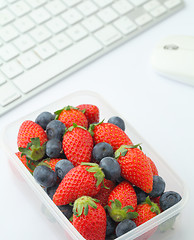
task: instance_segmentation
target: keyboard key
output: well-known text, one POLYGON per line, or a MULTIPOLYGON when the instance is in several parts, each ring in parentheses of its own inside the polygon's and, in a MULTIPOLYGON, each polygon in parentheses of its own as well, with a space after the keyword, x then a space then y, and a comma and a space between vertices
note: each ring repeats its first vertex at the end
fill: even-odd
POLYGON ((56 53, 56 51, 52 46, 52 45, 47 42, 44 43, 38 46, 34 49, 35 53, 42 59, 45 60, 52 56, 56 53))
POLYGON ((55 34, 56 34, 62 31, 67 28, 67 23, 66 25, 65 21, 64 21, 59 17, 55 17, 57 18, 54 18, 50 20, 46 23, 46 25, 49 29, 49 30, 55 34))
POLYGON ((35 66, 40 63, 40 61, 36 54, 30 51, 22 55, 17 58, 18 62, 22 65, 23 65, 24 68, 29 69, 35 66))
POLYGON ((81 2, 81 0, 63 0, 63 1, 67 6, 71 7, 81 2))
POLYGON ((0 11, 0 25, 3 26, 11 22, 15 19, 14 15, 7 9, 4 9, 0 11))
POLYGON ((159 6, 160 4, 157 0, 153 0, 151 1, 147 2, 149 3, 144 4, 144 6, 143 6, 145 10, 150 11, 159 6))
POLYGON ((10 83, 6 83, 2 85, 0 89, 0 105, 4 107, 5 106, 9 104, 20 97, 21 96, 17 89, 13 86, 14 85, 10 83))
POLYGON ((78 40, 82 39, 87 36, 88 32, 80 25, 78 24, 74 26, 66 31, 67 35, 69 35, 74 41, 78 41, 78 40))
POLYGON ((80 21, 83 17, 78 11, 74 9, 71 9, 67 11, 61 15, 64 20, 69 24, 72 25, 70 24, 74 24, 80 21))
POLYGON ((137 29, 137 25, 131 21, 128 17, 125 16, 119 19, 114 22, 114 26, 124 34, 128 34, 132 32, 136 29, 137 29))
POLYGON ((4 84, 6 81, 6 79, 4 75, 0 72, 0 85, 4 84))
POLYGON ((103 44, 107 46, 117 41, 122 37, 121 33, 116 30, 113 26, 109 25, 107 26, 102 29, 101 29, 95 33, 95 35, 103 44))
POLYGON ((78 5, 77 8, 83 15, 88 16, 94 13, 98 10, 98 8, 95 4, 88 0, 86 1, 85 1, 78 5))
POLYGON ((103 22, 108 23, 109 23, 114 20, 118 17, 118 15, 112 8, 108 7, 102 10, 98 13, 97 14, 97 15, 103 22))
POLYGON ((33 27, 34 29, 35 24, 29 17, 25 16, 21 18, 15 20, 13 24, 14 24, 14 25, 17 29, 19 31, 22 33, 24 33, 32 29, 33 27))
POLYGON ((10 25, 6 26, 0 29, 0 35, 1 39, 2 39, 6 42, 8 42, 12 40, 18 36, 18 32, 10 25))
POLYGON ((47 0, 26 0, 28 3, 29 4, 34 8, 35 8, 39 7, 47 2, 47 0))
POLYGON ((112 3, 114 1, 112 0, 94 0, 94 1, 98 6, 102 8, 112 3))
POLYGON ((23 69, 19 63, 18 64, 15 60, 13 61, 12 61, 3 65, 1 68, 1 70, 7 77, 11 79, 17 76, 23 72, 23 69))
POLYGON ((39 43, 40 43, 50 38, 51 37, 51 33, 43 26, 40 26, 36 28, 32 30, 31 30, 30 34, 34 39, 36 41, 39 43))
POLYGON ((17 49, 10 43, 9 44, 5 44, 7 45, 1 47, 0 50, 0 55, 2 59, 2 60, 7 61, 8 61, 14 58, 18 55, 19 55, 19 53, 17 49))
POLYGON ((60 54, 55 56, 55 58, 51 58, 44 62, 43 61, 41 67, 40 65, 30 71, 23 74, 13 80, 16 85, 23 93, 27 93, 29 92, 38 86, 50 80, 54 77, 62 73, 67 70, 73 66, 86 59, 95 53, 99 52, 102 48, 102 47, 98 41, 91 37, 88 37, 60 53, 60 54), (37 72, 39 73, 37 76, 37 72))
POLYGON ((47 11, 42 7, 34 11, 29 14, 32 19, 38 24, 40 24, 46 21, 51 17, 48 11, 47 11))
POLYGON ((137 6, 143 5, 142 4, 147 2, 149 0, 130 0, 132 4, 133 3, 136 7, 137 6))
POLYGON ((10 6, 10 10, 17 16, 19 17, 27 13, 31 10, 29 6, 23 1, 19 1, 15 3, 10 6))
POLYGON ((151 21, 152 21, 152 16, 147 13, 144 13, 144 14, 135 19, 135 21, 138 25, 142 26, 146 24, 151 21))
POLYGON ((158 6, 157 8, 153 9, 150 13, 152 16, 157 17, 158 17, 165 13, 167 10, 164 6, 158 6))
POLYGON ((71 39, 67 37, 64 33, 60 33, 62 34, 59 34, 51 39, 51 41, 50 41, 56 49, 61 50, 62 50, 67 47, 71 45, 73 43, 71 39))
POLYGON ((181 3, 181 0, 169 0, 164 3, 166 7, 170 8, 174 8, 175 7, 181 3))
POLYGON ((118 1, 113 4, 112 5, 112 6, 118 13, 122 15, 127 13, 133 9, 134 7, 126 0, 120 0, 118 1))
POLYGON ((2 8, 6 7, 7 4, 5 0, 1 0, 0 3, 0 9, 4 9, 2 8))
POLYGON ((97 30, 103 26, 103 22, 98 18, 96 16, 92 16, 88 18, 87 18, 82 21, 82 24, 88 31, 93 32, 97 30))
POLYGON ((24 52, 30 49, 35 46, 35 43, 32 38, 31 39, 28 35, 24 34, 26 35, 22 35, 13 42, 16 47, 22 52, 24 52))
POLYGON ((54 0, 56 1, 52 1, 45 5, 46 9, 53 15, 57 15, 61 13, 67 9, 67 7, 60 1, 58 0, 54 0))

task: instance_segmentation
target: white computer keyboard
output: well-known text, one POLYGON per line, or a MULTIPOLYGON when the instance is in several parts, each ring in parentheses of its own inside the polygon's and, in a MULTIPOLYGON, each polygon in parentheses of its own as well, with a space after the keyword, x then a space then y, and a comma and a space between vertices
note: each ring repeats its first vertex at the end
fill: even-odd
POLYGON ((182 8, 184 4, 182 0, 77 0, 0 0, 0 115, 32 96, 88 63, 116 47, 174 13, 176 11, 182 8))

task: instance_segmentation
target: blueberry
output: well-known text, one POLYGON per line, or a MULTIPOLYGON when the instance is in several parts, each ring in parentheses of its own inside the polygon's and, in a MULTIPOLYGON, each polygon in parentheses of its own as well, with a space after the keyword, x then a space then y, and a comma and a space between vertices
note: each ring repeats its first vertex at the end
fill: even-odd
POLYGON ((135 222, 133 222, 133 221, 129 219, 126 219, 122 221, 117 225, 116 230, 116 236, 119 237, 124 234, 133 229, 137 227, 136 226, 135 222))
POLYGON ((51 139, 56 138, 60 140, 62 140, 63 136, 65 132, 66 127, 65 124, 58 120, 51 120, 53 121, 49 122, 46 128, 46 131, 48 139, 51 139))
POLYGON ((55 117, 52 113, 48 112, 43 112, 39 114, 35 120, 35 122, 41 126, 45 131, 46 129, 46 127, 49 122, 53 120, 54 120, 55 117))
POLYGON ((61 210, 61 211, 68 219, 71 218, 72 214, 73 216, 73 206, 71 206, 68 204, 66 205, 62 205, 57 207, 61 210))
POLYGON ((182 198, 179 193, 172 191, 168 191, 166 192, 165 192, 161 195, 160 200, 160 206, 163 211, 171 207, 180 201, 182 198))
POLYGON ((44 189, 45 191, 51 199, 53 199, 53 195, 54 195, 59 185, 58 182, 57 184, 53 185, 55 186, 47 187, 44 189))
POLYGON ((56 139, 53 139, 49 140, 46 144, 46 155, 50 158, 58 158, 60 156, 62 149, 62 144, 60 140, 56 139))
POLYGON ((147 198, 148 194, 139 188, 135 186, 134 185, 134 189, 136 193, 137 199, 137 204, 139 204, 143 202, 145 202, 146 198, 147 198))
POLYGON ((92 151, 92 155, 94 159, 98 162, 100 162, 101 159, 105 157, 113 157, 113 153, 114 153, 113 149, 111 145, 105 142, 101 142, 97 144, 96 144, 93 149, 92 151))
POLYGON ((112 235, 115 231, 116 226, 116 222, 114 221, 113 220, 109 215, 107 215, 106 228, 106 236, 108 236, 112 235))
POLYGON ((64 159, 60 160, 60 161, 56 163, 55 167, 55 171, 57 175, 60 179, 63 179, 66 174, 73 168, 74 168, 74 166, 70 161, 66 159, 64 159))
POLYGON ((166 185, 162 177, 158 176, 159 175, 154 175, 153 178, 153 188, 151 192, 150 191, 149 196, 153 198, 161 196, 161 195, 164 191, 165 189, 165 185, 166 185))
POLYGON ((106 157, 104 158, 100 161, 99 165, 102 169, 105 175, 105 178, 109 180, 114 181, 120 177, 121 169, 119 164, 115 158, 110 157, 106 157))
POLYGON ((111 123, 117 126, 123 130, 124 132, 125 130, 125 124, 123 120, 122 118, 121 120, 121 118, 117 116, 112 116, 114 117, 109 118, 108 123, 111 123))
POLYGON ((55 172, 50 168, 44 165, 40 165, 36 167, 33 173, 33 175, 37 182, 42 186, 46 187, 50 187, 54 186, 57 180, 57 176, 55 172))

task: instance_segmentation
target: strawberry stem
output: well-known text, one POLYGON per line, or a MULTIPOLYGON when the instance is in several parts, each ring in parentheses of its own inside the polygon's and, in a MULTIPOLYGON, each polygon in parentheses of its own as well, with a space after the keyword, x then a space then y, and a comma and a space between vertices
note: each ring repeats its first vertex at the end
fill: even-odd
POLYGON ((95 202, 99 202, 99 200, 92 198, 88 196, 83 196, 79 198, 74 202, 73 210, 73 214, 78 217, 82 215, 82 212, 85 216, 87 215, 89 210, 89 206, 95 209, 97 208, 97 206, 95 202))
POLYGON ((97 126, 103 123, 104 122, 104 118, 102 121, 98 123, 94 123, 90 124, 90 125, 88 129, 88 130, 93 138, 94 135, 94 132, 93 131, 95 127, 96 126, 97 126))
POLYGON ((118 149, 115 151, 115 158, 117 159, 121 156, 125 156, 127 153, 129 148, 130 149, 139 147, 141 151, 142 149, 141 144, 137 144, 135 145, 123 145, 118 149))
POLYGON ((54 112, 55 116, 55 120, 58 120, 59 116, 63 110, 67 110, 68 111, 72 109, 80 110, 77 108, 69 105, 65 107, 54 112))
POLYGON ((86 168, 86 171, 91 172, 95 173, 94 174, 94 178, 95 177, 97 181, 96 183, 96 187, 98 187, 102 182, 104 187, 104 181, 105 175, 101 168, 100 168, 98 164, 94 163, 92 163, 82 162, 81 165, 89 166, 91 167, 86 168))
POLYGON ((129 205, 122 208, 122 205, 120 201, 116 199, 113 201, 114 200, 109 201, 111 202, 111 206, 105 206, 105 209, 107 209, 111 218, 116 222, 120 222, 126 219, 133 219, 137 217, 138 215, 138 213, 136 212, 129 212, 129 210, 133 210, 133 207, 129 205))
POLYGON ((19 151, 22 153, 21 156, 25 155, 27 159, 34 161, 38 161, 42 159, 45 155, 46 147, 46 141, 41 147, 40 142, 40 141, 39 137, 35 137, 37 138, 31 138, 29 143, 28 143, 26 148, 19 147, 19 151))

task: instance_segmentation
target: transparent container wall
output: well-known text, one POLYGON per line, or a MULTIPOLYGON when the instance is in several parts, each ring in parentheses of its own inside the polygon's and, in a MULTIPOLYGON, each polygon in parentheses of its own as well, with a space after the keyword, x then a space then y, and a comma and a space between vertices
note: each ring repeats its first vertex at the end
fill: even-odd
MULTIPOLYGON (((57 110, 69 105, 75 106, 86 103, 90 104, 94 104, 98 106, 100 110, 100 120, 104 119, 105 123, 111 116, 119 116, 125 120, 120 112, 118 113, 102 99, 102 97, 93 92, 83 91, 79 91, 71 94, 50 105, 38 110, 11 124, 5 129, 1 142, 7 154, 9 155, 10 165, 19 180, 17 184, 24 185, 24 190, 28 189, 28 195, 34 195, 34 191, 38 197, 37 200, 32 202, 32 206, 38 211, 40 211, 40 217, 46 218, 48 223, 48 228, 52 228, 56 233, 56 239, 60 240, 64 239, 73 240, 84 239, 75 229, 69 221, 65 217, 51 200, 40 186, 36 182, 31 174, 26 169, 20 161, 15 155, 17 151, 17 136, 20 125, 25 120, 30 120, 34 121, 37 115, 43 111, 55 112, 57 110), (25 186, 27 181, 27 183, 31 188, 25 186), (20 175, 24 176, 22 179, 20 175)), ((173 234, 172 225, 174 229, 178 223, 179 215, 186 202, 188 194, 185 186, 182 181, 167 164, 135 130, 132 126, 125 121, 126 125, 126 132, 134 144, 138 143, 142 143, 143 152, 154 161, 158 169, 160 175, 166 181, 166 191, 171 190, 179 192, 183 199, 179 203, 142 225, 117 239, 122 240, 126 239, 130 240, 134 239, 143 240, 147 239, 151 235, 150 240, 159 239, 170 239, 170 234, 173 234), (176 222, 174 220, 176 215, 176 222)))

